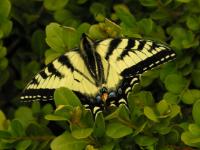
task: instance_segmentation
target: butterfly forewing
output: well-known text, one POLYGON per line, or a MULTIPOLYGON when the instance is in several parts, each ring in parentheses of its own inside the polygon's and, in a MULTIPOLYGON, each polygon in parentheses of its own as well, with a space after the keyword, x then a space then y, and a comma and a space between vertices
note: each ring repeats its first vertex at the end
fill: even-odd
POLYGON ((147 70, 149 70, 159 65, 175 58, 175 53, 169 48, 165 45, 160 43, 157 43, 153 41, 140 39, 134 39, 132 38, 128 39, 125 38, 121 39, 107 39, 102 41, 97 44, 96 48, 97 52, 109 62, 109 64, 113 66, 119 74, 120 74, 124 77, 128 77, 133 76, 137 74, 141 74, 147 70))
POLYGON ((90 75, 83 61, 78 52, 72 51, 74 52, 68 52, 64 55, 60 56, 60 57, 49 64, 32 79, 25 89, 21 97, 22 101, 37 100, 46 100, 53 99, 53 94, 54 90, 60 87, 66 87, 74 91, 81 91, 81 93, 87 96, 93 96, 97 93, 98 89, 95 85, 95 81, 94 80, 90 75))

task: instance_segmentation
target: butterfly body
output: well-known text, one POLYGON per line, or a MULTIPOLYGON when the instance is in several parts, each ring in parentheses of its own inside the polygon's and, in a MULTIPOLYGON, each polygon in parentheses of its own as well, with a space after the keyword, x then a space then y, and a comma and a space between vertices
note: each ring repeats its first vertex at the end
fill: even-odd
POLYGON ((72 90, 78 96, 85 107, 91 109, 94 114, 102 110, 106 110, 111 106, 118 106, 121 104, 126 104, 127 95, 134 85, 139 82, 139 78, 142 73, 171 60, 175 58, 175 53, 169 48, 163 44, 148 40, 129 38, 118 38, 114 39, 110 38, 97 42, 95 42, 86 35, 83 34, 78 51, 73 51, 67 52, 49 64, 32 79, 25 89, 21 97, 22 101, 30 101, 41 100, 45 101, 49 100, 53 100, 53 94, 55 90, 60 87, 66 87, 72 90))

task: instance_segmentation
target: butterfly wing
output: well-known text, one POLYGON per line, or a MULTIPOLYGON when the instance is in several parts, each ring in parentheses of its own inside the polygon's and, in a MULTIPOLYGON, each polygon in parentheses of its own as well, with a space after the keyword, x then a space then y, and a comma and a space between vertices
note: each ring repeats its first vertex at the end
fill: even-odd
POLYGON ((25 101, 29 101, 42 100, 44 101, 53 99, 53 94, 55 90, 56 89, 62 87, 66 87, 72 90, 72 91, 79 92, 86 97, 90 97, 95 95, 98 91, 97 87, 95 86, 95 82, 86 68, 85 64, 82 57, 81 57, 79 53, 75 51, 70 51, 72 52, 68 52, 52 62, 52 63, 48 64, 46 68, 45 68, 36 75, 27 86, 24 91, 21 97, 21 100, 25 101))
MULTIPOLYGON (((102 108, 95 103, 100 88, 104 86, 110 90, 108 91, 115 91, 118 96, 111 100, 107 103, 118 105, 122 103, 126 103, 126 98, 128 93, 135 84, 139 82, 139 77, 142 73, 155 67, 159 65, 169 61, 175 58, 175 53, 169 48, 163 44, 154 42, 149 40, 137 39, 129 39, 123 38, 121 39, 108 39, 100 41, 95 44, 95 52, 93 53, 92 49, 90 49, 91 54, 96 54, 94 55, 99 57, 93 57, 99 59, 94 61, 97 62, 96 65, 101 64, 101 66, 96 66, 96 68, 101 70, 91 69, 92 63, 89 63, 89 67, 86 63, 87 62, 81 54, 80 52, 74 51, 68 52, 58 58, 51 63, 45 68, 36 75, 27 86, 24 91, 20 99, 24 101, 29 101, 42 100, 44 101, 53 99, 53 94, 55 90, 60 87, 66 87, 70 89, 75 92, 80 99, 82 103, 86 108, 90 108, 94 114, 102 108), (96 79, 92 76, 91 72, 104 73, 105 81, 103 79, 102 85, 97 85, 96 79)), ((82 49, 85 53, 89 61, 91 58, 88 54, 87 49, 82 49)), ((88 39, 83 37, 82 44, 85 44, 84 40, 88 39)))
POLYGON ((107 61, 113 69, 115 69, 118 74, 122 77, 122 81, 121 82, 118 86, 122 91, 122 98, 126 98, 126 97, 128 93, 135 84, 139 82, 139 79, 140 75, 146 71, 151 69, 164 63, 174 59, 175 55, 174 51, 165 45, 161 43, 159 43, 149 40, 131 38, 113 39, 110 38, 99 42, 96 45, 96 49, 97 53, 107 61))

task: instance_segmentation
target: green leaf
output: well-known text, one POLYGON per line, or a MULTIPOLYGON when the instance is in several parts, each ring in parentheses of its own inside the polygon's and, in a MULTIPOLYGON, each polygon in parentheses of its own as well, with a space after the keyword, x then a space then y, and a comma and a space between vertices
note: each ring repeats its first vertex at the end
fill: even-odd
POLYGON ((31 106, 33 114, 37 114, 40 113, 40 109, 41 111, 40 107, 40 103, 37 101, 32 103, 32 108, 31 106))
POLYGON ((173 104, 178 104, 179 102, 180 101, 178 96, 180 95, 178 95, 170 92, 166 92, 168 93, 165 93, 163 99, 167 101, 168 103, 173 104))
POLYGON ((134 27, 132 26, 136 25, 136 21, 135 18, 131 13, 128 8, 124 5, 115 5, 114 8, 115 11, 117 16, 125 25, 129 27, 134 27))
POLYGON ((80 110, 78 111, 82 111, 81 113, 81 117, 80 120, 82 125, 83 123, 85 127, 89 128, 93 128, 94 126, 94 116, 91 111, 92 110, 82 108, 84 109, 81 110, 80 106, 79 108, 80 110))
POLYGON ((133 136, 135 136, 144 131, 144 130, 148 123, 148 121, 145 122, 141 125, 135 130, 134 131, 133 136))
POLYGON ((5 114, 4 115, 3 111, 0 110, 0 130, 2 130, 6 129, 8 124, 5 114))
POLYGON ((148 71, 143 73, 141 77, 143 78, 146 77, 154 79, 158 78, 160 74, 160 70, 159 70, 153 69, 155 70, 148 70, 148 71))
POLYGON ((69 105, 59 105, 56 109, 54 113, 56 115, 65 116, 66 118, 66 114, 68 116, 67 114, 71 113, 73 111, 73 107, 69 105))
POLYGON ((176 63, 176 64, 178 68, 182 68, 186 66, 187 65, 191 64, 192 58, 191 56, 187 55, 185 56, 180 57, 182 58, 177 58, 176 63))
POLYGON ((94 131, 93 132, 95 136, 100 137, 102 137, 105 133, 105 123, 104 118, 102 113, 98 113, 98 114, 95 119, 94 128, 93 127, 94 131))
POLYGON ((192 81, 194 85, 198 88, 200 88, 200 77, 199 79, 200 75, 200 69, 194 69, 192 73, 192 81))
POLYGON ((77 29, 77 31, 80 36, 84 33, 88 33, 89 30, 91 25, 87 23, 83 23, 79 25, 77 29))
POLYGON ((30 123, 35 122, 35 120, 32 113, 31 109, 27 107, 20 107, 16 110, 15 115, 15 119, 19 120, 22 124, 25 129, 30 123))
POLYGON ((90 7, 90 11, 92 15, 93 13, 93 15, 97 21, 104 21, 104 18, 106 17, 104 17, 106 13, 106 8, 103 4, 103 3, 94 2, 94 4, 93 2, 91 6, 90 7))
POLYGON ((11 4, 9 0, 1 0, 0 3, 0 16, 8 17, 9 14, 11 9, 11 4))
POLYGON ((28 78, 30 80, 33 75, 37 73, 38 73, 38 72, 40 68, 39 63, 38 62, 33 60, 34 61, 32 61, 24 66, 21 72, 21 73, 24 79, 25 77, 26 81, 28 78))
POLYGON ((18 142, 16 146, 16 150, 24 150, 29 149, 27 148, 31 145, 32 141, 30 140, 25 140, 18 142))
POLYGON ((91 38, 93 38, 96 39, 94 38, 99 39, 104 39, 108 36, 103 32, 102 31, 102 30, 100 26, 101 25, 94 24, 96 25, 91 25, 90 29, 89 30, 89 36, 90 34, 91 38))
POLYGON ((98 150, 113 150, 115 145, 114 141, 113 143, 106 144, 102 145, 102 147, 98 150))
POLYGON ((51 0, 44 0, 44 5, 46 9, 55 11, 56 10, 63 8, 68 2, 70 0, 55 0, 57 1, 51 0))
POLYGON ((171 62, 172 63, 166 63, 168 64, 164 65, 160 71, 160 79, 164 82, 165 79, 168 75, 177 73, 176 66, 176 64, 171 62))
POLYGON ((16 144, 14 142, 16 141, 11 140, 13 141, 5 141, 1 140, 0 143, 0 148, 1 150, 14 149, 14 148, 16 144))
POLYGON ((70 90, 66 88, 62 87, 57 89, 56 90, 54 93, 54 98, 56 106, 63 105, 69 105, 74 107, 77 106, 81 106, 81 103, 78 97, 70 90))
POLYGON ((10 132, 2 130, 0 130, 0 139, 6 139, 11 137, 12 135, 11 136, 10 132))
POLYGON ((142 33, 146 35, 150 34, 152 32, 154 23, 153 22, 152 20, 148 18, 147 20, 146 18, 141 20, 138 22, 138 25, 140 29, 141 33, 142 33))
POLYGON ((200 116, 199 118, 200 114, 200 108, 199 110, 200 106, 200 99, 196 101, 193 106, 192 113, 193 118, 196 124, 200 125, 200 116))
POLYGON ((127 106, 125 105, 120 105, 118 108, 118 116, 123 119, 128 120, 129 120, 129 119, 130 115, 129 117, 130 113, 129 115, 130 112, 127 106))
POLYGON ((170 16, 171 15, 164 10, 162 9, 157 9, 157 10, 151 13, 151 18, 155 20, 164 20, 165 18, 165 20, 169 19, 170 16))
POLYGON ((110 109, 112 113, 111 113, 105 117, 105 120, 112 120, 112 119, 120 117, 121 118, 127 120, 129 120, 129 110, 126 105, 120 105, 116 110, 116 107, 110 107, 110 109))
POLYGON ((172 105, 170 109, 170 115, 169 113, 171 119, 172 118, 173 118, 177 115, 181 113, 181 109, 179 105, 172 105))
POLYGON ((189 89, 185 91, 184 92, 182 96, 182 102, 184 102, 186 104, 193 104, 196 100, 200 99, 200 90, 194 89, 189 90, 189 89))
POLYGON ((129 127, 124 125, 118 122, 111 122, 107 125, 106 134, 106 135, 112 138, 121 138, 128 135, 132 133, 134 131, 129 127))
POLYGON ((157 123, 153 126, 152 132, 156 132, 162 135, 166 135, 167 134, 171 131, 172 127, 169 126, 169 119, 167 119, 163 120, 165 119, 161 120, 161 122, 157 123))
POLYGON ((0 39, 2 39, 4 35, 3 31, 0 29, 0 39))
POLYGON ((154 7, 158 5, 156 4, 158 4, 156 0, 139 0, 142 5, 148 7, 154 7))
POLYGON ((80 23, 81 22, 77 19, 78 18, 74 16, 71 11, 70 11, 66 9, 61 9, 57 10, 54 14, 54 16, 55 20, 64 25, 70 27, 77 27, 80 23))
POLYGON ((194 66, 194 64, 190 63, 192 64, 189 64, 185 66, 184 67, 182 70, 183 77, 184 76, 186 76, 191 74, 193 70, 194 66))
POLYGON ((43 114, 49 114, 53 112, 53 106, 50 104, 46 104, 42 109, 43 114))
POLYGON ((158 111, 160 115, 164 115, 167 111, 169 109, 169 105, 168 104, 165 100, 161 100, 156 106, 158 111))
POLYGON ((45 119, 53 121, 68 121, 68 118, 62 116, 51 114, 48 115, 47 116, 46 114, 45 119))
POLYGON ((119 109, 117 109, 105 117, 105 120, 111 120, 118 117, 119 113, 119 109))
POLYGON ((186 23, 189 29, 194 30, 198 30, 200 27, 198 20, 199 19, 195 16, 188 16, 187 18, 187 22, 186 23))
POLYGON ((41 125, 37 123, 30 123, 28 127, 26 129, 26 134, 29 138, 30 137, 34 136, 32 137, 37 136, 35 137, 42 136, 51 136, 51 133, 48 128, 43 125, 41 125))
POLYGON ((70 126, 71 132, 73 137, 77 139, 87 138, 88 137, 92 134, 93 130, 94 123, 93 118, 91 111, 87 110, 83 110, 81 118, 80 116, 76 116, 76 115, 72 118, 70 122, 70 126))
POLYGON ((166 87, 168 91, 176 94, 180 93, 186 86, 187 82, 187 80, 180 75, 178 74, 171 74, 167 76, 164 82, 165 83, 165 87, 166 87))
POLYGON ((11 123, 11 132, 12 136, 16 137, 20 136, 24 136, 25 135, 25 131, 23 127, 23 126, 20 121, 15 119, 16 120, 12 120, 11 123))
POLYGON ((194 135, 196 136, 200 136, 200 126, 196 124, 190 124, 188 127, 189 131, 194 135))
POLYGON ((50 120, 56 120, 54 121, 59 120, 69 120, 71 117, 73 109, 73 107, 68 105, 59 105, 56 109, 54 113, 55 114, 49 114, 45 116, 45 119, 50 120))
POLYGON ((89 137, 92 133, 93 132, 93 128, 81 128, 77 126, 73 126, 75 125, 71 126, 71 132, 73 137, 77 139, 81 139, 89 137))
POLYGON ((58 52, 52 49, 49 49, 45 51, 45 64, 47 65, 48 64, 57 58, 62 54, 62 52, 58 52))
POLYGON ((180 136, 178 131, 174 129, 172 131, 171 129, 171 133, 170 131, 166 136, 167 142, 171 144, 177 144, 175 143, 179 142, 179 137, 180 139, 179 135, 180 136))
POLYGON ((182 44, 184 48, 188 48, 196 46, 199 44, 199 43, 200 42, 195 40, 195 36, 193 32, 189 31, 185 34, 187 34, 186 37, 182 42, 182 44))
POLYGON ((157 138, 148 136, 139 135, 135 137, 134 138, 135 141, 138 145, 143 146, 149 146, 154 144, 159 140, 157 138))
POLYGON ((154 99, 151 92, 146 91, 142 91, 139 93, 138 94, 139 97, 138 97, 141 101, 143 104, 143 105, 148 106, 150 106, 154 104, 154 99))
POLYGON ((7 65, 8 67, 8 62, 7 58, 3 57, 5 58, 0 59, 0 70, 2 70, 6 69, 7 65))
POLYGON ((55 114, 50 114, 45 116, 45 119, 50 120, 56 120, 54 121, 59 120, 70 120, 71 116, 72 116, 73 108, 72 106, 66 105, 59 105, 56 109, 54 113, 55 114))
POLYGON ((116 37, 120 37, 122 35, 121 31, 122 33, 120 26, 117 25, 117 24, 106 18, 105 20, 105 24, 107 31, 108 33, 109 31, 109 36, 114 37, 115 38, 116 37))
POLYGON ((44 51, 46 48, 46 44, 44 38, 45 40, 45 33, 41 30, 37 30, 32 34, 31 41, 31 46, 35 53, 39 55, 40 56, 42 56, 44 52, 44 51))
POLYGON ((57 10, 54 14, 54 16, 55 20, 61 23, 63 23, 68 19, 72 18, 73 17, 70 11, 66 9, 61 9, 57 10))
POLYGON ((187 145, 200 148, 200 137, 196 137, 192 134, 189 132, 183 132, 182 136, 181 137, 182 141, 187 145))
POLYGON ((15 112, 15 119, 18 119, 22 124, 24 128, 28 126, 30 123, 35 122, 35 118, 33 116, 31 109, 27 107, 19 107, 15 112))
POLYGON ((5 47, 0 47, 0 59, 6 56, 7 52, 7 48, 5 47))
POLYGON ((183 48, 188 48, 198 46, 199 42, 195 37, 194 33, 192 31, 184 29, 185 28, 179 27, 172 27, 174 26, 167 28, 168 33, 173 37, 173 40, 171 42, 171 46, 176 48, 176 49, 180 51, 183 48))
POLYGON ((53 49, 58 52, 63 53, 67 50, 74 48, 77 44, 80 38, 80 37, 77 36, 76 32, 77 31, 72 28, 66 27, 61 27, 59 24, 55 23, 50 23, 46 28, 46 41, 49 46, 53 49))
POLYGON ((155 122, 159 122, 158 117, 154 111, 151 107, 145 106, 144 109, 144 115, 149 119, 155 122))
POLYGON ((7 37, 10 33, 12 29, 12 22, 10 20, 6 19, 2 20, 1 19, 0 25, 0 29, 3 33, 3 37, 7 37))
POLYGON ((52 141, 51 145, 50 145, 52 150, 67 150, 65 149, 70 150, 80 150, 85 148, 87 144, 87 141, 82 139, 76 139, 68 132, 64 132, 64 133, 57 137, 52 141))

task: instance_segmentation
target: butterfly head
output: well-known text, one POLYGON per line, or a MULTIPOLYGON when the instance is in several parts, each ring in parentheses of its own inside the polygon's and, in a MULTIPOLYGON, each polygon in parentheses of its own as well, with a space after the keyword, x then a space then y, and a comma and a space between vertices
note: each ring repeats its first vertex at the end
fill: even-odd
POLYGON ((108 98, 108 91, 106 87, 102 87, 100 90, 101 100, 105 103, 108 98))
POLYGON ((103 87, 99 90, 99 94, 101 94, 97 96, 98 101, 103 101, 101 102, 106 103, 107 100, 111 98, 116 98, 117 95, 115 91, 107 91, 109 90, 105 87, 103 87))

